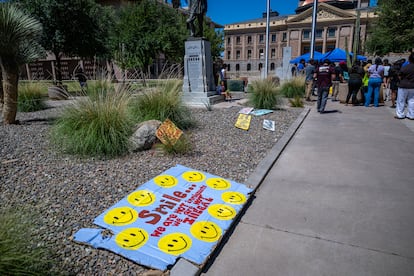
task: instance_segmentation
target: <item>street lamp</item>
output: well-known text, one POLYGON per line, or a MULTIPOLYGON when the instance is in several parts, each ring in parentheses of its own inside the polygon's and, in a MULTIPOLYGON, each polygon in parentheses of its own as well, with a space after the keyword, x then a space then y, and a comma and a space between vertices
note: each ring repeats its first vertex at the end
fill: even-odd
POLYGON ((270 0, 267 0, 267 5, 266 14, 267 12, 266 21, 266 42, 265 55, 264 74, 264 78, 267 78, 268 74, 268 67, 269 49, 269 43, 270 21, 270 0))

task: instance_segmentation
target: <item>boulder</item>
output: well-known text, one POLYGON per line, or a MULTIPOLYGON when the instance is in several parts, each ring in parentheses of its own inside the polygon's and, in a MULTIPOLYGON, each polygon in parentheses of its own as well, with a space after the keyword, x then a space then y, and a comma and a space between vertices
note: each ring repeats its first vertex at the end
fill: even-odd
POLYGON ((158 139, 156 136, 156 132, 162 122, 157 120, 150 120, 141 123, 136 126, 133 135, 130 137, 129 142, 130 151, 134 152, 146 150, 150 149, 153 145, 158 139))

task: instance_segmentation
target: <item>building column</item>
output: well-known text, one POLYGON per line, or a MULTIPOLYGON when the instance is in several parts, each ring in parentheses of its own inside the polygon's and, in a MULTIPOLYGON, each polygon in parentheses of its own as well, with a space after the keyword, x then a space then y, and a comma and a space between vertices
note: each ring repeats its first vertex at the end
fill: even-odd
POLYGON ((337 29, 336 37, 335 48, 339 48, 339 43, 341 28, 341 27, 340 25, 337 29))
POLYGON ((327 38, 328 32, 327 34, 328 28, 329 27, 324 27, 323 35, 323 39, 322 52, 326 52, 326 44, 327 38))

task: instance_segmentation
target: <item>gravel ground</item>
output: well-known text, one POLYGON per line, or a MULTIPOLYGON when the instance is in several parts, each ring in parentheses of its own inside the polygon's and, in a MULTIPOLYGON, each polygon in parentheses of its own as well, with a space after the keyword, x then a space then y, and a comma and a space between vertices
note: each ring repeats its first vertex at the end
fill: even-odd
POLYGON ((71 275, 139 275, 149 270, 110 252, 78 244, 72 241, 73 234, 81 228, 87 227, 96 228, 93 219, 137 187, 171 167, 179 164, 243 183, 253 171, 257 165, 303 110, 299 108, 288 108, 260 117, 252 116, 251 127, 246 131, 235 128, 234 124, 241 106, 234 106, 226 108, 216 108, 212 110, 194 109, 193 116, 199 123, 199 128, 190 131, 195 150, 183 156, 166 156, 151 150, 132 154, 114 159, 82 158, 61 154, 52 147, 48 138, 51 119, 56 117, 60 108, 55 107, 42 111, 30 113, 18 113, 19 125, 0 125, 0 206, 12 206, 16 208, 28 207, 42 214, 36 229, 41 240, 46 244, 51 244, 56 251, 59 265, 58 271, 71 275), (273 132, 262 128, 263 119, 275 120, 277 130, 273 132))

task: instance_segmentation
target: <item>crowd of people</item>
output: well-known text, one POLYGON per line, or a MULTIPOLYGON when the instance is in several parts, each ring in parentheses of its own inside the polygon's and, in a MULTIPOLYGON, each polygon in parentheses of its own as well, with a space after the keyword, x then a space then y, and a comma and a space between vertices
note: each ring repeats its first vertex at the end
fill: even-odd
POLYGON ((331 100, 338 101, 339 87, 340 83, 347 83, 348 87, 348 92, 345 101, 345 105, 351 104, 355 106, 362 105, 366 107, 372 106, 379 107, 380 99, 381 95, 384 101, 391 101, 391 108, 396 108, 395 118, 400 119, 408 118, 414 121, 414 53, 411 53, 407 60, 403 59, 398 60, 391 64, 387 58, 383 60, 379 57, 375 58, 373 63, 371 59, 363 62, 357 61, 349 68, 346 62, 342 61, 336 64, 327 59, 320 62, 310 59, 306 64, 305 60, 301 60, 299 65, 293 65, 292 75, 303 74, 305 77, 305 97, 306 101, 311 101, 311 97, 314 90, 317 90, 317 109, 319 113, 324 113, 329 94, 332 93, 331 100), (379 92, 383 89, 383 95, 379 92))

